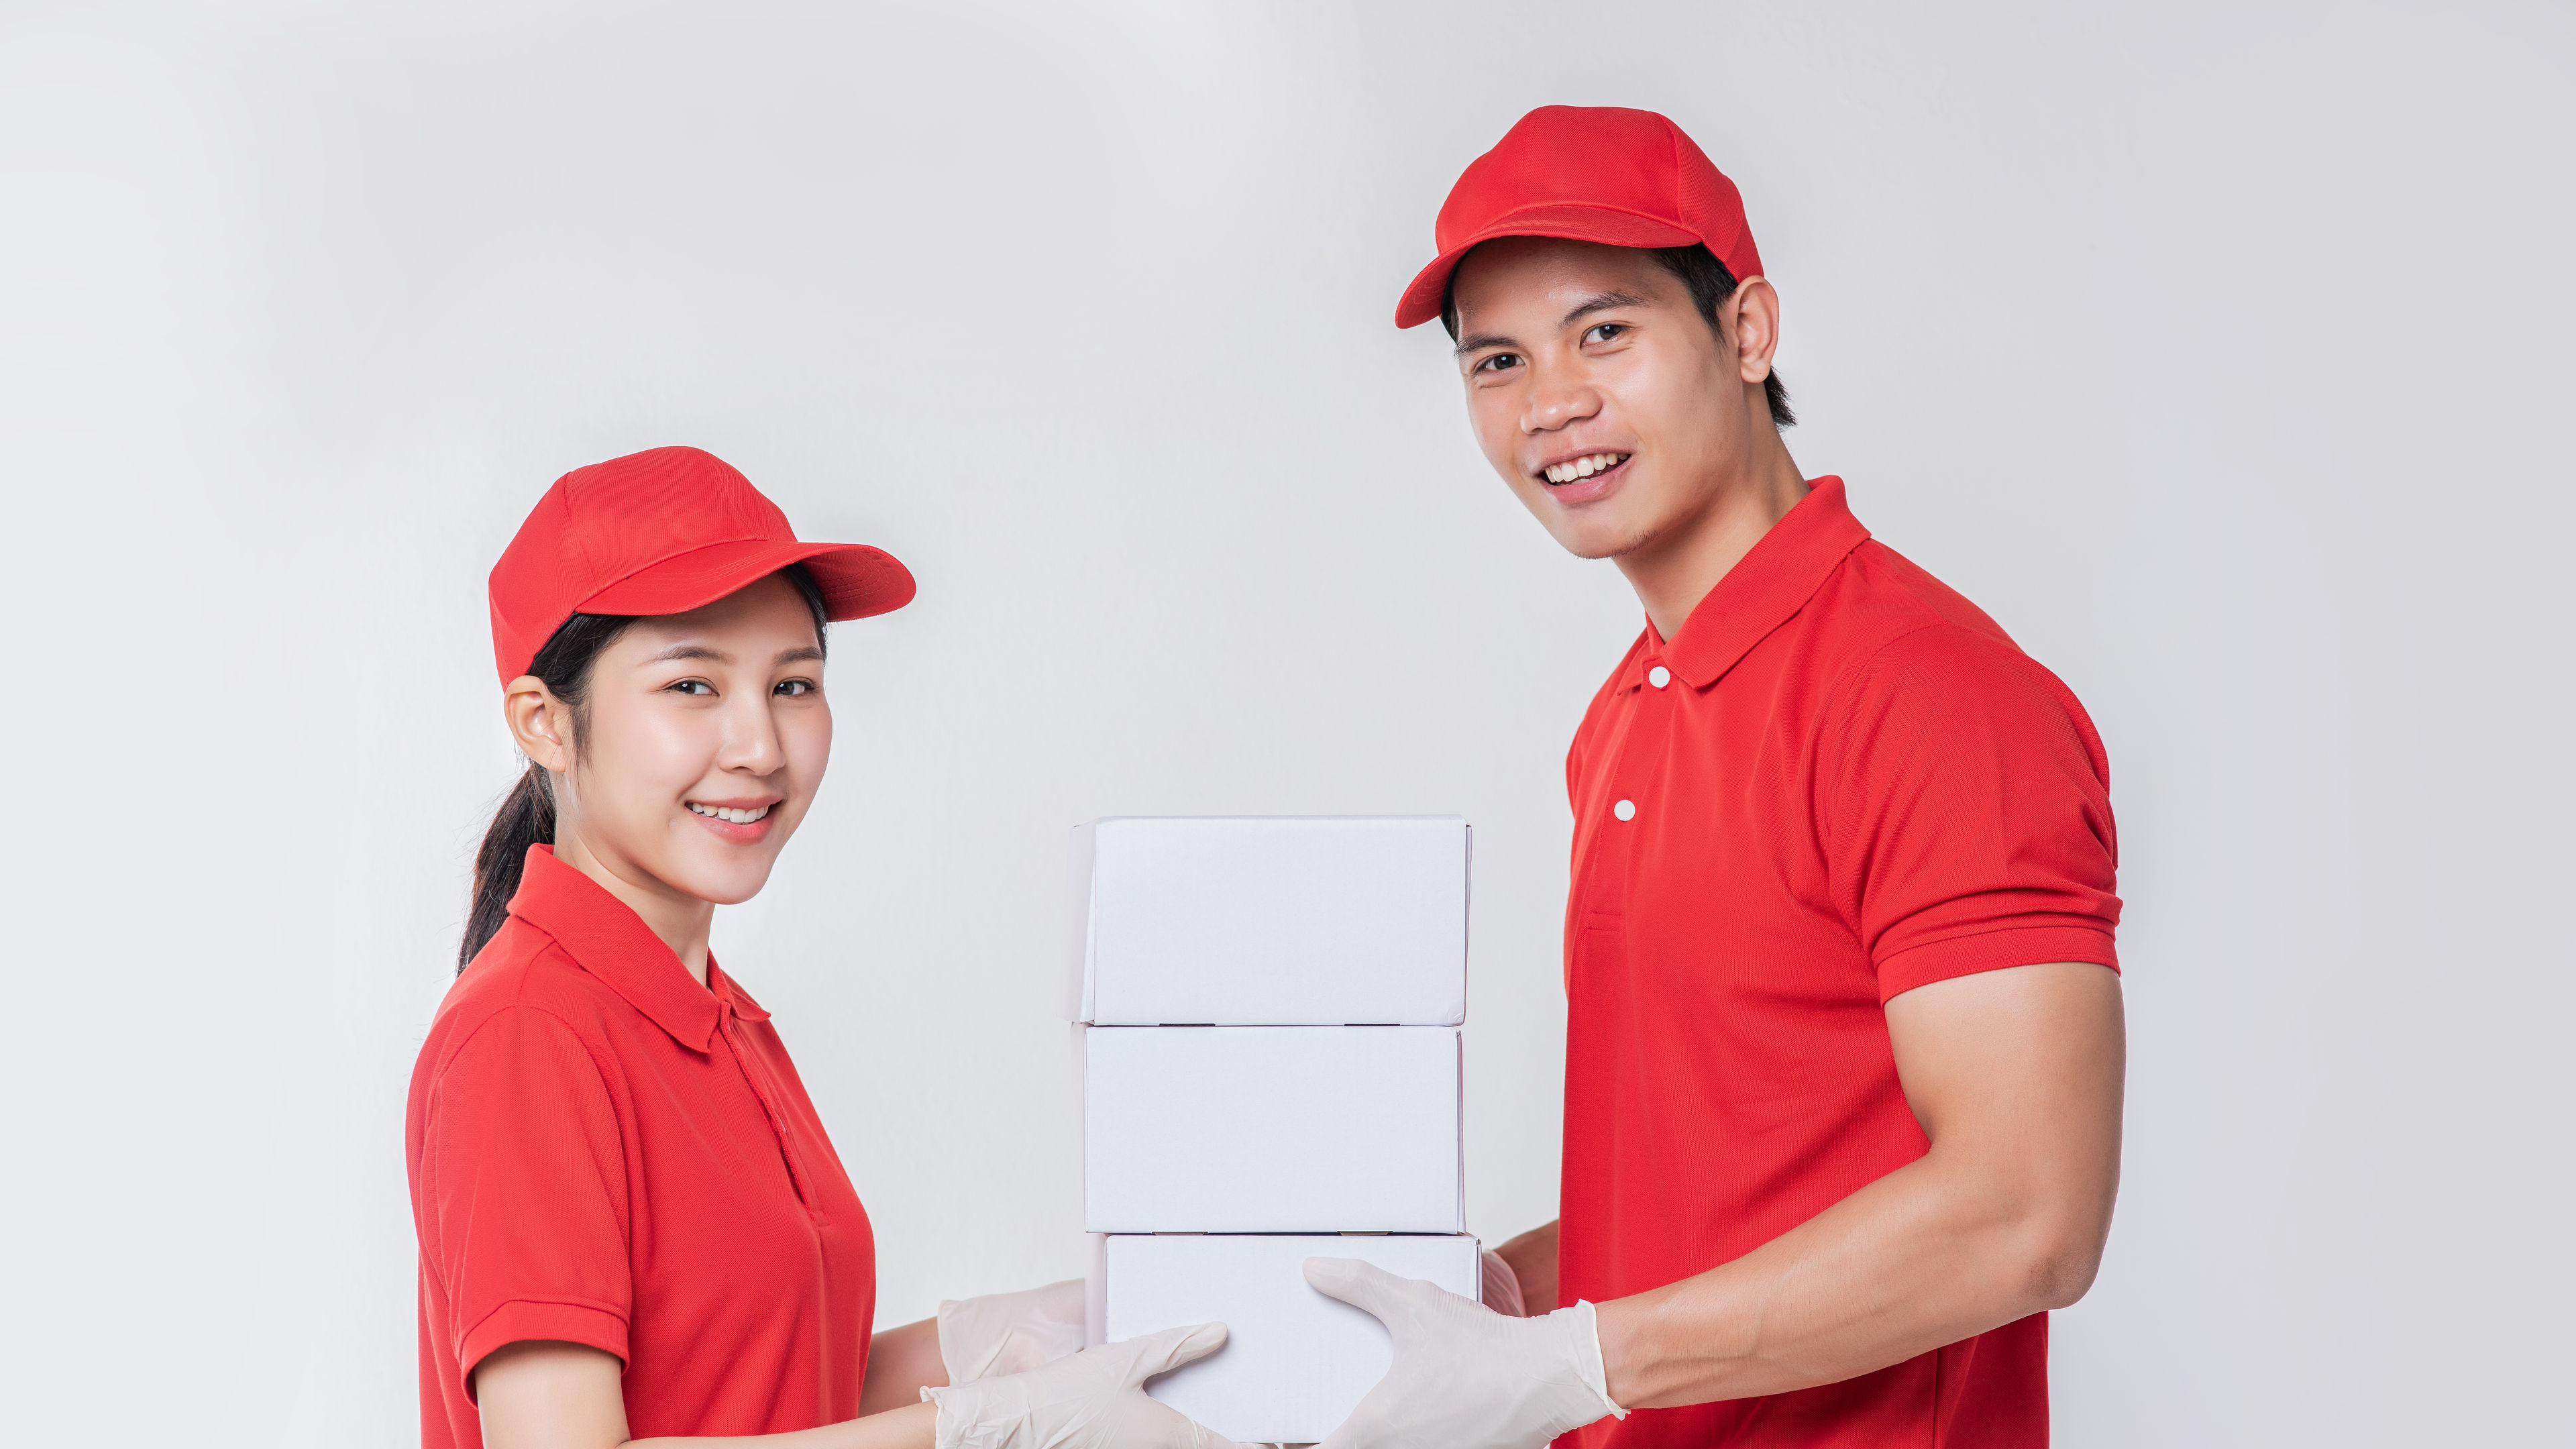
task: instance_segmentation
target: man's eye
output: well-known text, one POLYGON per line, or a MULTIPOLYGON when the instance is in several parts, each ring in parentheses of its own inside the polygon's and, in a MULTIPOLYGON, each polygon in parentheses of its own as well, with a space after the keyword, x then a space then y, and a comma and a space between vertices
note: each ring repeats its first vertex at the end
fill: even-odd
POLYGON ((690 679, 677 682, 667 687, 671 691, 686 694, 712 696, 715 692, 711 684, 702 680, 690 679))
POLYGON ((1477 372, 1496 372, 1520 365, 1521 359, 1515 354, 1497 353, 1480 360, 1473 370, 1477 372))
POLYGON ((1608 341, 1630 329, 1626 324, 1610 323, 1602 323, 1588 330, 1584 338, 1584 342, 1608 341))
POLYGON ((815 687, 811 681, 802 679, 792 679, 781 682, 776 688, 775 693, 793 697, 811 694, 815 687))

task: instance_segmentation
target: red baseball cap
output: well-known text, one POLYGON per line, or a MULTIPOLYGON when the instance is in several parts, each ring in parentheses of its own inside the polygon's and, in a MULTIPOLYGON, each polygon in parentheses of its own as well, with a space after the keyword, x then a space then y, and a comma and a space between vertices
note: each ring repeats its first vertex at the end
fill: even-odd
POLYGON ((1737 188, 1678 126, 1661 114, 1628 108, 1547 106, 1529 112, 1489 151, 1467 166, 1439 211, 1435 232, 1438 257, 1418 274, 1399 301, 1395 323, 1405 329, 1439 317, 1451 274, 1465 253, 1481 242, 1504 236, 1546 236, 1645 249, 1702 244, 1740 281, 1762 272, 1737 188))
POLYGON ((864 545, 799 542, 782 511, 728 464, 700 449, 677 445, 635 453, 572 471, 557 479, 529 515, 490 574, 488 592, 497 668, 504 684, 523 675, 552 634, 573 614, 656 615, 680 613, 708 604, 791 564, 803 563, 820 586, 831 621, 854 619, 898 609, 913 599, 917 586, 907 567, 883 550, 864 545))

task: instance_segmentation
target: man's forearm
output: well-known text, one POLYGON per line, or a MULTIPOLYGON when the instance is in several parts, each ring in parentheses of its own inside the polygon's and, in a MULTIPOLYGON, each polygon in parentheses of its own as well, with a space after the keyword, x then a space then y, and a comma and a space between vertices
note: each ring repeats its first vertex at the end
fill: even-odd
POLYGON ((1660 1289, 1599 1305, 1597 1315, 1611 1397, 1625 1407, 1657 1407, 1777 1393, 1847 1379, 2073 1300, 2085 1285, 2049 1268, 2049 1232, 2039 1223, 2015 1220, 1929 1158, 1910 1164, 1743 1258, 1660 1289))
POLYGON ((1558 1305, 1558 1222, 1553 1220, 1504 1242, 1495 1252, 1514 1272, 1527 1314, 1534 1316, 1553 1311, 1558 1305))
POLYGON ((2080 1298, 2098 1265, 2117 1185, 2124 1037, 2116 976, 2091 964, 2061 962, 1932 984, 1890 1002, 1891 1035, 1909 1097, 1931 1140, 1930 1151, 1745 1256, 1663 1288, 1598 1305, 1597 1318, 1611 1398, 1628 1407, 1659 1407, 1777 1393, 1853 1377, 2080 1298))

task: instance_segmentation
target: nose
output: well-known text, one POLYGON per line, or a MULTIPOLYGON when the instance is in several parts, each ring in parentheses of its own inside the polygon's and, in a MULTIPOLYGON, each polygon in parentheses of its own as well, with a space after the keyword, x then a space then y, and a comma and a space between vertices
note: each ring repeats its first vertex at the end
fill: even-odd
POLYGON ((1601 406, 1600 396, 1576 370, 1559 367, 1552 368, 1534 360, 1530 365, 1530 382, 1524 401, 1520 426, 1525 434, 1558 430, 1597 415, 1601 406))
POLYGON ((750 692, 736 697, 725 712, 723 738, 718 763, 724 770, 764 777, 776 773, 785 764, 783 747, 771 707, 771 699, 766 693, 750 692))

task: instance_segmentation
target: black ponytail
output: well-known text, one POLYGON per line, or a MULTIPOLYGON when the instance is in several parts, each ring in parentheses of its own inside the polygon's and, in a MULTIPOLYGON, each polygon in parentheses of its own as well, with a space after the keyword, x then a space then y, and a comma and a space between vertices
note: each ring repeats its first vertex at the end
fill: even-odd
MULTIPOLYGON (((499 807, 476 854, 470 910, 456 965, 460 974, 499 930, 522 877, 526 854, 531 844, 555 842, 555 808, 548 771, 532 761, 499 807)), ((638 617, 576 613, 557 629, 527 668, 570 711, 573 752, 577 758, 585 747, 587 688, 597 659, 638 617)), ((813 612, 818 647, 822 647, 828 613, 821 588, 801 563, 781 571, 813 612)))

